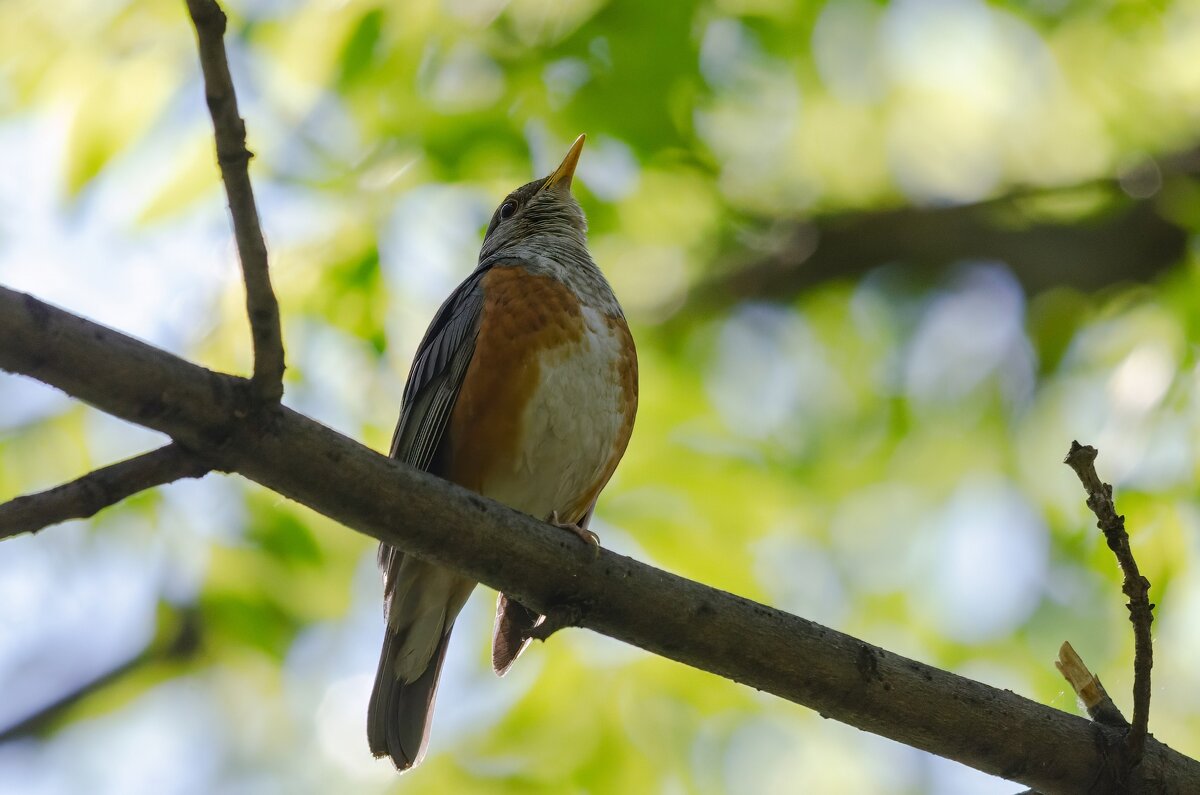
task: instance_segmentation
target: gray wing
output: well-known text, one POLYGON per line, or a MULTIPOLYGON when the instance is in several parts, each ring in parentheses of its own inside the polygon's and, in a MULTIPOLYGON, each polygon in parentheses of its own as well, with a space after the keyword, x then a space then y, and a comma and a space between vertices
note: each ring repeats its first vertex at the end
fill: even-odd
POLYGON ((401 414, 393 439, 389 455, 422 470, 427 470, 443 434, 468 365, 473 355, 483 301, 483 295, 480 283, 487 270, 479 269, 458 286, 438 310, 417 350, 404 392, 401 414))
MULTIPOLYGON (((405 389, 400 418, 393 437, 389 455, 419 469, 428 470, 442 438, 466 371, 474 352, 484 298, 480 282, 490 267, 480 267, 458 286, 438 310, 417 350, 405 389)), ((390 596, 402 553, 387 544, 380 544, 379 562, 385 573, 385 596, 390 596)))

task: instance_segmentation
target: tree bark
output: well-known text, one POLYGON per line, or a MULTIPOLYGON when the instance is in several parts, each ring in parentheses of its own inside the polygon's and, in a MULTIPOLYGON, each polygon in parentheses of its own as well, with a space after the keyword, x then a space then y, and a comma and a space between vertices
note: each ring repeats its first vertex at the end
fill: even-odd
POLYGON ((817 710, 822 715, 1049 793, 1200 792, 1200 764, 1149 738, 1142 763, 1134 768, 1129 790, 1119 790, 1112 749, 1122 742, 1122 732, 892 653, 820 625, 603 550, 597 555, 572 535, 379 454, 287 408, 253 401, 247 379, 218 374, 17 292, 0 287, 0 368, 37 378, 114 415, 160 431, 212 461, 368 535, 508 593, 531 608, 817 710))

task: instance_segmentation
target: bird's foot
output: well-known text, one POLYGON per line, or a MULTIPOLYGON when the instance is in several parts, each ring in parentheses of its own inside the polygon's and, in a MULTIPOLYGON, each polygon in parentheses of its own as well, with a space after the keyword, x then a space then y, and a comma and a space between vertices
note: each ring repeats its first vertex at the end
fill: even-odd
POLYGON ((572 533, 578 537, 585 543, 590 545, 595 548, 597 554, 599 553, 600 543, 599 536, 594 532, 576 523, 569 523, 561 521, 558 515, 557 511, 553 511, 549 520, 549 524, 572 533))

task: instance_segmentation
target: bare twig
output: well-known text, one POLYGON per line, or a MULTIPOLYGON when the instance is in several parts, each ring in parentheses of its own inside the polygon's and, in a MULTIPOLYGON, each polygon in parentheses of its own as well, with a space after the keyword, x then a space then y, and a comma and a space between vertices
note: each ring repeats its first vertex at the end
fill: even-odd
POLYGON ((1107 543, 1116 556, 1124 577, 1122 590, 1129 600, 1127 604, 1135 638, 1134 678, 1133 695, 1134 705, 1132 721, 1126 740, 1130 763, 1135 766, 1141 761, 1148 727, 1153 656, 1151 629, 1154 605, 1148 599, 1149 581, 1141 575, 1130 548, 1128 535, 1125 529, 1123 516, 1117 514, 1112 497, 1112 486, 1100 480, 1093 465, 1099 452, 1093 447, 1074 441, 1064 461, 1076 472, 1088 494, 1087 504, 1096 516, 1107 543))
POLYGON ((197 32, 207 102, 213 121, 218 162, 228 198, 246 288, 247 308, 254 346, 254 368, 252 388, 256 397, 265 402, 277 402, 282 396, 282 380, 285 364, 278 304, 270 282, 267 253, 248 172, 248 163, 252 156, 246 147, 246 129, 239 113, 223 41, 227 18, 215 0, 187 0, 187 5, 197 32))
POLYGON ((174 442, 154 451, 96 470, 73 481, 39 493, 21 496, 0 505, 0 540, 26 532, 35 532, 45 527, 72 519, 86 518, 138 492, 180 479, 200 477, 210 471, 210 467, 174 442))
POLYGON ((0 288, 0 368, 33 376, 115 415, 163 432, 204 453, 216 447, 224 466, 359 531, 510 595, 522 604, 544 614, 566 603, 584 606, 580 626, 809 707, 831 718, 1048 793, 1200 792, 1200 764, 1147 736, 1143 761, 1119 781, 1108 749, 1125 746, 1122 732, 893 653, 803 619, 687 579, 604 549, 595 558, 563 531, 377 453, 285 407, 266 407, 262 425, 237 420, 244 380, 215 373, 27 296, 0 288))
POLYGON ((1072 687, 1092 719, 1098 723, 1128 730, 1129 723, 1109 696, 1099 679, 1086 666, 1069 642, 1064 642, 1060 648, 1059 657, 1055 664, 1059 671, 1072 687))

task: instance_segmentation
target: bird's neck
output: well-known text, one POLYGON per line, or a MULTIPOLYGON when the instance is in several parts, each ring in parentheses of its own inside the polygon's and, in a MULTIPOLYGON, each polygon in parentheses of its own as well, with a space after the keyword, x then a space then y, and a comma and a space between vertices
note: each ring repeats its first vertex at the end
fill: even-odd
POLYGON ((624 315, 607 279, 588 253, 583 232, 574 235, 534 235, 512 243, 486 256, 488 261, 517 260, 532 273, 548 276, 564 283, 578 296, 582 303, 614 317, 624 315))

